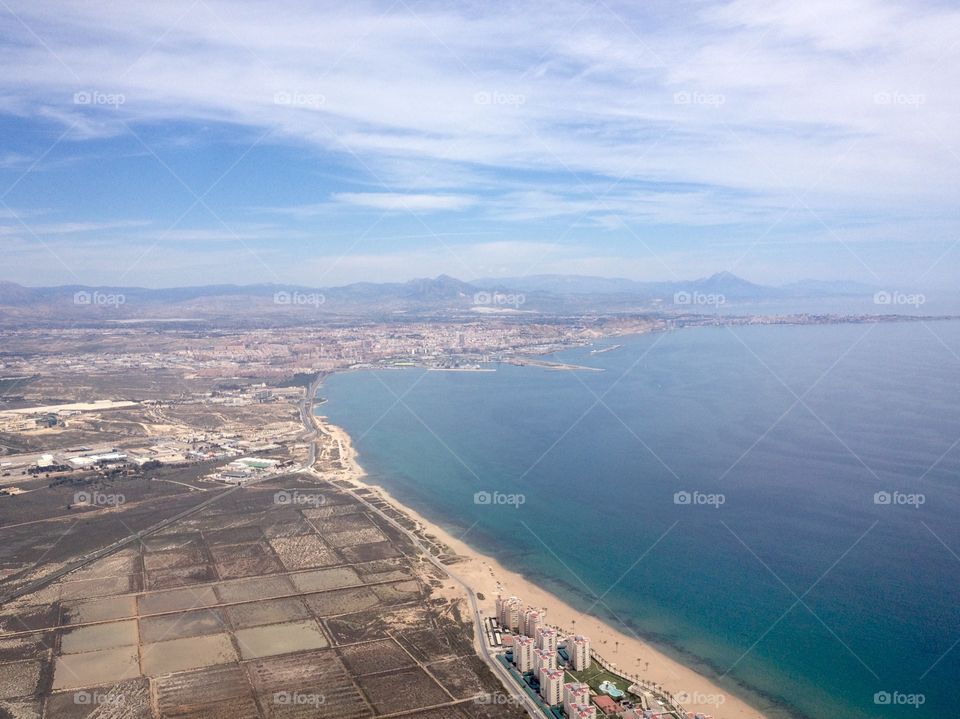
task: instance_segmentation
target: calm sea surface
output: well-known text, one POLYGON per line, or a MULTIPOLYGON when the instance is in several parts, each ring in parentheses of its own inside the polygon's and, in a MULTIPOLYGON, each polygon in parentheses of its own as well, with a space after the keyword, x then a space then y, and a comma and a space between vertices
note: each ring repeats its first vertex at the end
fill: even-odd
MULTIPOLYGON (((605 371, 572 373, 503 365, 494 372, 361 371, 334 375, 320 391, 329 401, 320 410, 352 435, 371 479, 469 543, 548 587, 564 599, 656 644, 780 715, 831 718, 960 716, 960 347, 960 322, 691 329, 616 340, 554 357, 605 371), (601 354, 589 350, 614 344, 623 346, 601 354)), ((599 647, 614 660, 614 647, 599 647)))

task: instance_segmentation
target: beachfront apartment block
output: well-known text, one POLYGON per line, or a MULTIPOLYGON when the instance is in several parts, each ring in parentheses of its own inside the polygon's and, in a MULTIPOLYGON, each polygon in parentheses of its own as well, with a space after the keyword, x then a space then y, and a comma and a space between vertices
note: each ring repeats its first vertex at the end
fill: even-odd
POLYGON ((558 634, 556 630, 550 627, 542 627, 537 630, 535 637, 537 648, 556 653, 558 645, 558 634))
POLYGON ((540 649, 534 649, 534 659, 535 671, 539 677, 541 669, 556 669, 556 653, 540 649))
POLYGON ((513 648, 514 662, 518 670, 522 673, 531 672, 535 670, 534 657, 534 639, 524 636, 518 636, 514 638, 513 648))
POLYGON ((583 671, 589 668, 591 664, 590 645, 590 639, 582 635, 576 635, 568 638, 566 645, 566 652, 569 658, 571 667, 575 671, 583 671))
POLYGON ((580 705, 590 705, 590 691, 589 687, 586 683, 572 682, 564 685, 563 690, 563 702, 565 714, 571 718, 574 707, 580 705))
POLYGON ((523 634, 529 637, 534 638, 538 629, 543 626, 544 618, 543 613, 537 609, 527 608, 523 616, 523 625, 521 629, 523 634))
POLYGON ((538 673, 540 685, 540 693, 541 697, 546 704, 550 706, 560 705, 562 699, 564 674, 563 670, 542 668, 538 673))
POLYGON ((501 627, 514 631, 519 631, 521 622, 523 618, 523 606, 521 600, 514 596, 506 598, 497 597, 496 602, 496 611, 498 620, 501 627))
POLYGON ((579 704, 571 707, 567 714, 568 719, 596 719, 597 715, 597 710, 596 706, 587 704, 579 704))

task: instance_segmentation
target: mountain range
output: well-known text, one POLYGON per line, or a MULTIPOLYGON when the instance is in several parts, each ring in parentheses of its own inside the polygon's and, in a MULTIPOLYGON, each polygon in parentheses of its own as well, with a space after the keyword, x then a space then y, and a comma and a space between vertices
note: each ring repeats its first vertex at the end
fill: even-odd
POLYGON ((520 277, 484 278, 467 282, 445 275, 402 282, 379 283, 364 282, 325 288, 281 284, 222 285, 153 289, 148 288, 70 285, 51 287, 30 287, 11 282, 0 282, 0 320, 71 320, 82 323, 88 319, 123 321, 150 319, 173 321, 235 317, 240 321, 258 316, 300 322, 312 316, 377 317, 402 315, 461 314, 564 314, 590 312, 632 312, 692 308, 674 307, 678 295, 722 297, 727 304, 834 297, 870 297, 876 288, 853 282, 804 281, 778 287, 756 284, 726 271, 692 281, 642 282, 627 279, 572 275, 535 275, 520 277))

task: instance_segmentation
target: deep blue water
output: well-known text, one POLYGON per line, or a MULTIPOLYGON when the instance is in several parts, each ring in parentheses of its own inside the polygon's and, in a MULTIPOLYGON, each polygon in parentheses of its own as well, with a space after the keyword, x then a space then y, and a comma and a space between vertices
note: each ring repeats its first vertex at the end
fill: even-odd
POLYGON ((330 400, 321 410, 352 434, 370 478, 442 525, 576 604, 660 645, 781 716, 864 718, 958 716, 960 673, 960 445, 960 322, 688 329, 611 341, 624 347, 599 355, 580 348, 556 357, 606 370, 574 373, 502 365, 493 373, 428 372, 416 369, 335 374, 320 392, 330 400), (475 492, 523 493, 523 506, 475 504, 475 492), (875 704, 876 692, 924 695, 920 708, 875 704), (923 505, 875 504, 875 492, 922 494, 923 505), (675 503, 676 492, 724 495, 722 506, 675 503))

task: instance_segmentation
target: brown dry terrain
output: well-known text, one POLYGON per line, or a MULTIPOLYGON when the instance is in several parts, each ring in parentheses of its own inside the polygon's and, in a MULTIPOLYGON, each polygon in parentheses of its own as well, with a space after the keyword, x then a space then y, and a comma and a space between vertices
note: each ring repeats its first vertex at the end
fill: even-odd
MULTIPOLYGON (((411 544, 344 490, 301 474, 272 478, 230 493, 203 510, 92 563, 0 608, 0 716, 21 719, 127 718, 262 719, 308 717, 355 718, 394 715, 463 718, 488 716, 491 707, 476 698, 498 691, 498 682, 473 652, 472 629, 460 600, 440 599, 433 590, 440 583, 435 570, 420 560, 411 544), (274 496, 282 489, 312 498, 308 504, 278 503, 274 496)), ((31 524, 33 542, 55 551, 60 522, 41 521, 31 524)), ((145 497, 142 506, 173 513, 194 491, 145 497)), ((105 525, 86 523, 77 532, 80 547, 110 540, 105 525)), ((117 521, 134 520, 136 506, 111 510, 117 521)), ((499 706, 497 716, 522 716, 517 707, 499 706)))

